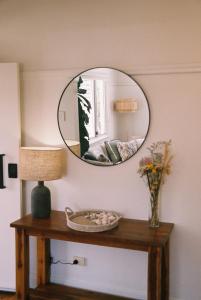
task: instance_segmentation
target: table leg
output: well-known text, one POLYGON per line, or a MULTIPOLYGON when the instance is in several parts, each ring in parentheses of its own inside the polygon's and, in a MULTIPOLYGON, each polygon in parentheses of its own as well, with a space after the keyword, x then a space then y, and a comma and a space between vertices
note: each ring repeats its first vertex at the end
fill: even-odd
POLYGON ((169 240, 164 247, 163 249, 162 256, 162 299, 165 300, 169 300, 169 240))
POLYGON ((29 279, 29 237, 26 235, 25 230, 21 229, 16 229, 16 296, 17 300, 24 300, 28 299, 29 279))
POLYGON ((42 237, 37 237, 37 284, 40 285, 44 285, 48 283, 50 279, 50 240, 42 237))
POLYGON ((162 272, 162 249, 159 247, 150 247, 148 251, 148 295, 147 299, 150 300, 164 300, 164 298, 162 298, 161 287, 161 283, 162 275, 161 270, 162 272))

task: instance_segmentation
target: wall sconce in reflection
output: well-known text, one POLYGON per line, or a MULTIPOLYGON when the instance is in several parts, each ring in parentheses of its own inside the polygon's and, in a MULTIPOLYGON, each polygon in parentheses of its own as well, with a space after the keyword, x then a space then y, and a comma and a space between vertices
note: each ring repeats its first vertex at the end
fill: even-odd
POLYGON ((131 98, 127 98, 129 99, 123 99, 115 100, 114 103, 114 111, 117 112, 133 112, 137 111, 137 101, 131 98))

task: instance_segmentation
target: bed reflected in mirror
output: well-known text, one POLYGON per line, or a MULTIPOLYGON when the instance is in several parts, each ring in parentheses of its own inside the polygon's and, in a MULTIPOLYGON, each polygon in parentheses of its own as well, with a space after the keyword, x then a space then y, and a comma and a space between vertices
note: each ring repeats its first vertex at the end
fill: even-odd
POLYGON ((73 79, 70 82, 65 88, 61 96, 58 107, 58 124, 61 135, 65 143, 72 152, 84 161, 91 164, 99 166, 110 166, 122 163, 132 157, 140 148, 144 142, 149 129, 150 118, 150 114, 148 102, 144 92, 137 82, 130 76, 118 70, 109 68, 94 68, 81 73, 73 79))

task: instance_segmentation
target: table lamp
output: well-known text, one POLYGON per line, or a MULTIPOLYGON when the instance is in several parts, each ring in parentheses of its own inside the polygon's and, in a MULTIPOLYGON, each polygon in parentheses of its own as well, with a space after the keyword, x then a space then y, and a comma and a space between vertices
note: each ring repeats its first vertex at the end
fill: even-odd
POLYGON ((70 149, 73 153, 80 157, 80 142, 75 140, 65 140, 66 144, 70 149))
POLYGON ((20 179, 30 181, 38 181, 38 186, 34 187, 31 193, 31 213, 34 218, 49 218, 51 211, 51 196, 49 188, 44 185, 44 181, 49 181, 61 178, 62 177, 63 165, 64 160, 63 157, 64 153, 62 148, 44 147, 20 147, 19 171, 19 175, 20 179))

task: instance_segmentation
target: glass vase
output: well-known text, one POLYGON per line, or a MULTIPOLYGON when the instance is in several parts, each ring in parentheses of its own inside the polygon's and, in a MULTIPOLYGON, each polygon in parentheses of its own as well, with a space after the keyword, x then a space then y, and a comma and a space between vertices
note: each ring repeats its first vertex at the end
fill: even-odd
POLYGON ((159 204, 160 192, 152 194, 151 194, 150 198, 149 213, 149 226, 152 228, 158 228, 160 226, 159 217, 159 204))

